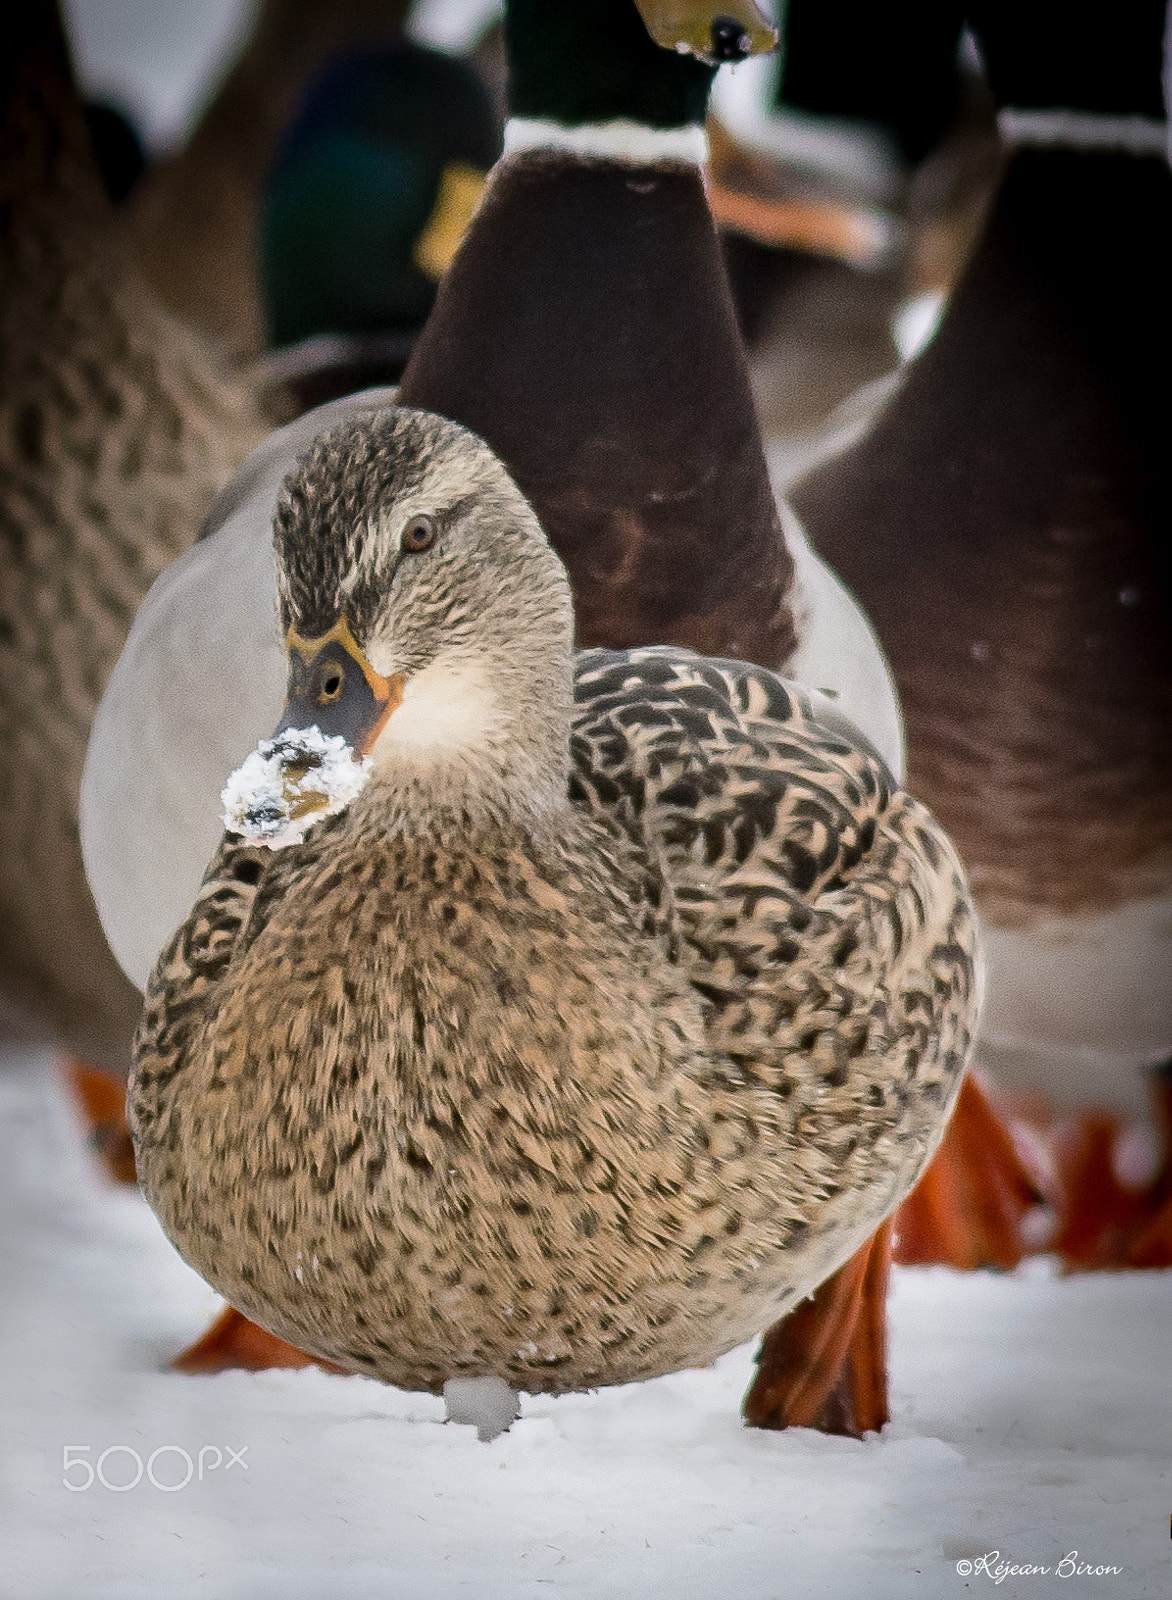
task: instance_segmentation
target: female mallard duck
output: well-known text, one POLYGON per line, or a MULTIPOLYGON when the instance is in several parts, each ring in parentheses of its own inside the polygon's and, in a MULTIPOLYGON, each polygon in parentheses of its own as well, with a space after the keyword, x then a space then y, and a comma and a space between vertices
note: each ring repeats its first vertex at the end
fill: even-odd
POLYGON ((525 1391, 554 1392, 639 1379, 713 1358, 784 1313, 857 1249, 908 1192, 935 1146, 959 1084, 977 1003, 974 919, 956 858, 942 833, 833 704, 756 667, 670 648, 573 654, 570 585, 531 508, 487 445, 457 425, 419 411, 387 409, 352 420, 316 441, 284 488, 274 524, 281 620, 289 664, 288 700, 278 730, 225 791, 229 827, 193 909, 160 957, 150 980, 130 1096, 143 1187, 177 1247, 225 1296, 280 1335, 344 1367, 433 1392, 455 1377, 493 1377, 525 1391))
MULTIPOLYGON (((510 0, 507 15, 513 113, 498 166, 404 378, 413 402, 471 425, 501 453, 566 561, 577 606, 578 643, 616 646, 671 642, 730 657, 751 655, 838 696, 838 705, 864 730, 898 776, 903 761, 899 715, 887 670, 865 617, 790 521, 780 519, 766 469, 748 380, 699 167, 712 62, 656 46, 631 0, 537 8, 530 0, 510 0)), ((215 801, 224 775, 277 718, 284 663, 268 631, 274 583, 268 533, 284 451, 289 465, 310 434, 288 433, 273 439, 221 504, 222 528, 165 577, 142 609, 95 726, 82 800, 87 865, 111 943, 134 980, 143 984, 162 944, 187 914, 217 834, 215 801)), ((710 5, 675 7, 675 18, 701 15, 710 55, 744 50, 754 41, 710 5)), ((818 1402, 789 1416, 811 1422, 821 1415, 818 1402)), ((885 1413, 878 1403, 858 1426, 878 1426, 885 1413)), ((322 414, 295 425, 309 431, 324 424, 322 414)), ((881 1348, 872 1340, 871 1365, 882 1368, 881 1348)))
POLYGON ((162 311, 130 271, 98 173, 55 8, 48 0, 6 10, 0 29, 0 278, 0 745, 0 995, 37 1035, 50 1035, 97 1066, 125 1075, 140 1001, 110 954, 85 880, 78 841, 78 790, 91 719, 139 602, 163 567, 190 545, 217 490, 265 430, 249 393, 219 370, 210 352, 162 311))
MULTIPOLYGON (((793 500, 813 539, 865 601, 895 664, 908 724, 912 782, 950 830, 970 870, 988 941, 989 983, 981 1049, 1001 1080, 1066 1108, 1102 1104, 1132 1117, 1143 1112, 1143 1070, 1172 1060, 1172 653, 1167 532, 1172 496, 1168 446, 1172 322, 1166 276, 1172 260, 1172 191, 1161 75, 1166 9, 1160 0, 1054 27, 1055 7, 1038 1, 1009 22, 991 9, 974 22, 1009 151, 1000 191, 978 248, 936 335, 871 435, 797 488, 793 500)), ((1150 1191, 1147 1219, 1136 1219, 1137 1195, 1121 1195, 1109 1161, 1074 1151, 1083 1190, 1055 1243, 1072 1261, 1168 1262, 1172 1248, 1169 1171, 1150 1191)))

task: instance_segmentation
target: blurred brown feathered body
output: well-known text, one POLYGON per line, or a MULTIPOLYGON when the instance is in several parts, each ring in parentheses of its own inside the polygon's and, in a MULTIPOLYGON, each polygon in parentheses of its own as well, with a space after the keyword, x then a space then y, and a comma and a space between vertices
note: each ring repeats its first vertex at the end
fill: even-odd
POLYGON ((264 430, 250 392, 224 374, 211 352, 159 308, 130 270, 100 187, 54 6, 39 4, 13 11, 5 24, 0 115, 0 566, 0 816, 0 986, 5 1001, 37 1034, 49 1029, 73 1050, 98 1063, 125 1070, 139 999, 108 952, 84 878, 77 835, 78 786, 92 717, 138 604, 158 572, 193 542, 212 497, 264 430))

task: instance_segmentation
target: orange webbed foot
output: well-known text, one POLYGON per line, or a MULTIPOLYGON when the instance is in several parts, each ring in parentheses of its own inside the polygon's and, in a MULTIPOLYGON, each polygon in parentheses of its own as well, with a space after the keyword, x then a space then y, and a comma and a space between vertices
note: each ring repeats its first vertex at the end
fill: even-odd
POLYGON ((1049 1131, 1049 1142, 1058 1178, 1058 1224, 1048 1245, 1068 1271, 1165 1268, 1172 1265, 1172 1071, 1166 1065, 1151 1075, 1155 1130, 1160 1146, 1155 1174, 1129 1183, 1119 1170, 1124 1131, 1120 1119, 1105 1111, 1057 1121, 1049 1131))
POLYGON ((341 1373, 345 1370, 321 1358, 307 1354, 288 1342, 268 1332, 231 1307, 227 1307, 204 1335, 171 1363, 172 1369, 187 1374, 207 1374, 233 1370, 260 1371, 274 1369, 298 1369, 316 1365, 326 1371, 341 1373))
POLYGON ((1161 1140, 1161 1162, 1154 1179, 1144 1192, 1145 1213, 1128 1242, 1123 1265, 1134 1268, 1166 1268, 1172 1265, 1172 1063, 1167 1063, 1152 1075, 1152 1095, 1156 1124, 1161 1140))
POLYGON ((126 1091, 124 1082, 78 1058, 66 1058, 64 1065, 66 1074, 88 1130, 89 1141, 110 1176, 120 1183, 135 1184, 137 1180, 134 1148, 126 1116, 126 1091))
POLYGON ((1139 1224, 1128 1241, 1121 1264, 1126 1268, 1139 1269, 1161 1269, 1172 1267, 1172 1195, 1153 1214, 1139 1224))
POLYGON ((1048 1143, 1058 1179, 1057 1223, 1047 1245, 1068 1271, 1093 1270, 1122 1265, 1126 1244, 1142 1220, 1145 1208, 1141 1191, 1120 1181, 1115 1157, 1122 1132, 1121 1119, 1104 1111, 1060 1119, 1049 1130, 1048 1143))
POLYGON ((892 1225, 889 1220, 847 1263, 821 1285, 816 1293, 765 1334, 758 1357, 758 1373, 746 1396, 743 1411, 749 1426, 774 1429, 798 1426, 859 1438, 866 1432, 879 1430, 888 1419, 886 1343, 886 1295, 890 1270, 892 1225))

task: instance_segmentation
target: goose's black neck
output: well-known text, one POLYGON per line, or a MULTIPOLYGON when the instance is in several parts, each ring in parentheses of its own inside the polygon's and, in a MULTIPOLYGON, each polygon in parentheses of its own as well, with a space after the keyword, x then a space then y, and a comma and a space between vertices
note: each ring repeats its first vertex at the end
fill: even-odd
POLYGON ((1162 79, 1164 38, 1167 21, 1166 0, 1127 0, 1107 8, 1097 0, 968 0, 965 15, 978 45, 991 90, 999 106, 1029 109, 1065 109, 1106 116, 1135 115, 1161 120, 1165 115, 1162 79))
POLYGON ((703 123, 715 69, 688 54, 667 51, 655 45, 633 0, 560 0, 552 6, 547 0, 507 0, 505 22, 509 69, 509 110, 514 117, 546 120, 566 125, 590 125, 624 118, 660 129, 703 123))

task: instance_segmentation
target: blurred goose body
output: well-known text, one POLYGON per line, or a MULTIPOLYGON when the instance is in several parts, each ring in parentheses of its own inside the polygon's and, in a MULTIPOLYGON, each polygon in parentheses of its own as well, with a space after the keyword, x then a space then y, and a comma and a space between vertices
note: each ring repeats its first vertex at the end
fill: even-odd
POLYGON ((96 1065, 125 1074, 139 1000, 109 953, 85 878, 78 841, 78 793, 91 720, 140 600, 162 569, 191 544, 217 490, 265 431, 253 394, 225 373, 200 341, 163 312, 129 266, 98 172, 55 6, 39 1, 7 12, 0 30, 0 188, 5 217, 0 242, 0 734, 5 753, 0 782, 0 993, 34 1033, 48 1034, 96 1065))

